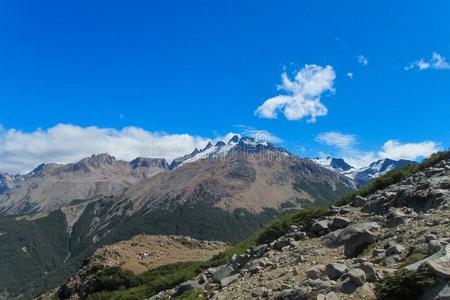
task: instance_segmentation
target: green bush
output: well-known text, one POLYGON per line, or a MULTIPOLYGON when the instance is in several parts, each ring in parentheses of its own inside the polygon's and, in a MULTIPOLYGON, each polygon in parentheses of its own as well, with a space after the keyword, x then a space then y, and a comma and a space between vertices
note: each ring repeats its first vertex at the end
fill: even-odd
POLYGON ((280 237, 288 231, 291 225, 300 225, 304 227, 309 227, 309 220, 313 218, 317 218, 324 214, 328 209, 325 207, 310 206, 294 213, 281 217, 273 219, 257 236, 257 244, 268 243, 280 237))
POLYGON ((386 300, 410 300, 417 299, 424 293, 425 288, 435 286, 438 282, 438 278, 429 267, 421 267, 418 271, 403 270, 392 276, 385 277, 380 283, 378 283, 375 288, 376 294, 379 299, 386 300))

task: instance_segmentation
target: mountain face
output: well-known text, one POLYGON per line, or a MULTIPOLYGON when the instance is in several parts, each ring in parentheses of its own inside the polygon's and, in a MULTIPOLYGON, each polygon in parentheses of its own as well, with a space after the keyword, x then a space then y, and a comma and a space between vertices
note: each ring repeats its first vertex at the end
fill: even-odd
POLYGON ((167 169, 168 165, 166 161, 158 159, 138 158, 130 163, 116 159, 106 154, 99 154, 82 160, 76 163, 64 165, 58 164, 42 164, 28 174, 12 176, 5 174, 0 175, 0 214, 6 215, 48 211, 58 209, 77 199, 83 200, 102 195, 111 195, 167 169))
POLYGON ((350 165, 340 158, 327 157, 323 159, 317 158, 313 159, 314 162, 325 167, 336 171, 354 180, 360 186, 364 185, 368 183, 374 179, 394 169, 400 168, 406 165, 411 164, 417 164, 416 162, 408 160, 394 160, 386 158, 376 161, 372 163, 368 166, 360 168, 356 168, 350 165))
POLYGON ((394 160, 386 158, 372 163, 368 167, 360 168, 357 172, 353 172, 349 174, 358 184, 363 185, 369 182, 375 178, 388 172, 394 169, 400 168, 409 164, 416 164, 416 162, 408 160, 394 160))
MULTIPOLYGON (((353 180, 306 159, 301 159, 269 143, 260 143, 250 138, 233 137, 230 141, 209 145, 178 161, 176 166, 172 164, 173 169, 150 176, 110 196, 94 197, 88 200, 73 202, 52 212, 0 219, 0 250, 31 265, 13 264, 14 259, 0 262, 4 268, 4 273, 0 273, 0 292, 5 289, 16 296, 19 291, 30 293, 38 289, 49 289, 60 283, 76 270, 99 247, 125 240, 139 234, 182 235, 204 240, 218 240, 236 243, 252 234, 274 217, 290 210, 312 204, 332 203, 344 194, 355 189, 353 180), (2 279, 14 269, 29 270, 26 276, 11 277, 2 285, 2 279), (38 240, 46 241, 39 244, 38 240)), ((47 178, 51 175, 70 176, 61 170, 71 169, 69 173, 80 172, 89 178, 89 174, 101 166, 102 174, 123 168, 134 174, 149 163, 141 159, 130 163, 120 162, 106 156, 87 159, 73 165, 40 167, 30 177, 47 178)), ((141 169, 141 178, 147 169, 141 169)), ((159 169, 160 163, 152 162, 159 169)))

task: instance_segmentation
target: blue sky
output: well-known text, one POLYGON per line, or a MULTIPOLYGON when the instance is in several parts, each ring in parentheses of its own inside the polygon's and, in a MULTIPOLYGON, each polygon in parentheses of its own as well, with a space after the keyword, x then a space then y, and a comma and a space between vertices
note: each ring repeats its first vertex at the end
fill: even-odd
MULTIPOLYGON (((92 126, 119 130, 131 126, 153 133, 184 134, 202 138, 187 144, 190 148, 203 138, 217 138, 230 132, 266 130, 283 141, 282 145, 290 149, 304 149, 303 156, 326 154, 349 156, 359 159, 369 153, 379 157, 386 142, 396 140, 396 149, 391 149, 397 158, 420 153, 421 147, 430 150, 450 147, 450 70, 446 61, 450 56, 450 1, 331 1, 104 1, 1 1, 0 8, 0 123, 3 127, 0 136, 1 156, 5 157, 14 152, 32 157, 29 164, 41 160, 67 160, 73 157, 63 149, 50 151, 42 145, 21 151, 16 148, 19 133, 22 143, 40 134, 39 143, 45 143, 49 136, 47 130, 59 124, 71 124, 80 129, 92 126), (294 77, 306 64, 325 69, 330 66, 334 74, 333 80, 327 79, 328 87, 306 97, 322 104, 327 110, 312 123, 309 115, 297 120, 287 120, 280 106, 277 119, 254 113, 265 101, 278 95, 292 95, 292 91, 278 91, 283 71, 295 83, 294 77), (342 146, 341 138, 347 138, 347 144, 342 146)), ((23 167, 13 166, 17 156, 6 161, 0 157, 0 168, 16 171, 23 167)), ((87 145, 83 151, 93 151, 87 145)))

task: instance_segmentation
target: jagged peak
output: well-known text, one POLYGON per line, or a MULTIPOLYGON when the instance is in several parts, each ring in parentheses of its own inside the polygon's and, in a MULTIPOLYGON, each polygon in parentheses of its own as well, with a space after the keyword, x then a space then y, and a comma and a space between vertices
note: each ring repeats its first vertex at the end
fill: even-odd
POLYGON ((155 158, 137 157, 137 158, 133 160, 130 162, 130 166, 134 169, 138 168, 139 167, 159 167, 164 169, 168 169, 169 165, 165 158, 155 158))
POLYGON ((229 140, 228 144, 234 143, 238 143, 240 139, 241 138, 237 135, 235 135, 229 140))
POLYGON ((210 141, 209 141, 208 143, 202 151, 204 151, 209 149, 214 146, 213 145, 210 141))

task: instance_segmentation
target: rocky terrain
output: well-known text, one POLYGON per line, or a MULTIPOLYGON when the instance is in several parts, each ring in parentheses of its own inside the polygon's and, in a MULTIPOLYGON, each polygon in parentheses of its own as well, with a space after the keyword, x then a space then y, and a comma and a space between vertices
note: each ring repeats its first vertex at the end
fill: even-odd
POLYGON ((130 163, 116 159, 106 154, 99 154, 82 160, 76 163, 64 165, 56 164, 42 164, 28 174, 12 176, 8 174, 0 174, 0 215, 26 214, 36 212, 46 212, 61 208, 75 200, 84 200, 102 195, 111 195, 117 193, 123 189, 131 186, 167 169, 169 165, 164 160, 158 159, 138 158, 130 163))
POLYGON ((205 270, 195 278, 172 289, 160 293, 150 299, 164 299, 176 297, 187 291, 192 291, 209 299, 375 299, 450 299, 450 159, 446 159, 433 166, 417 172, 386 188, 380 189, 366 197, 356 196, 347 205, 332 208, 317 218, 311 219, 303 225, 293 225, 280 237, 268 243, 263 243, 248 249, 242 254, 233 256, 230 263, 205 270))

